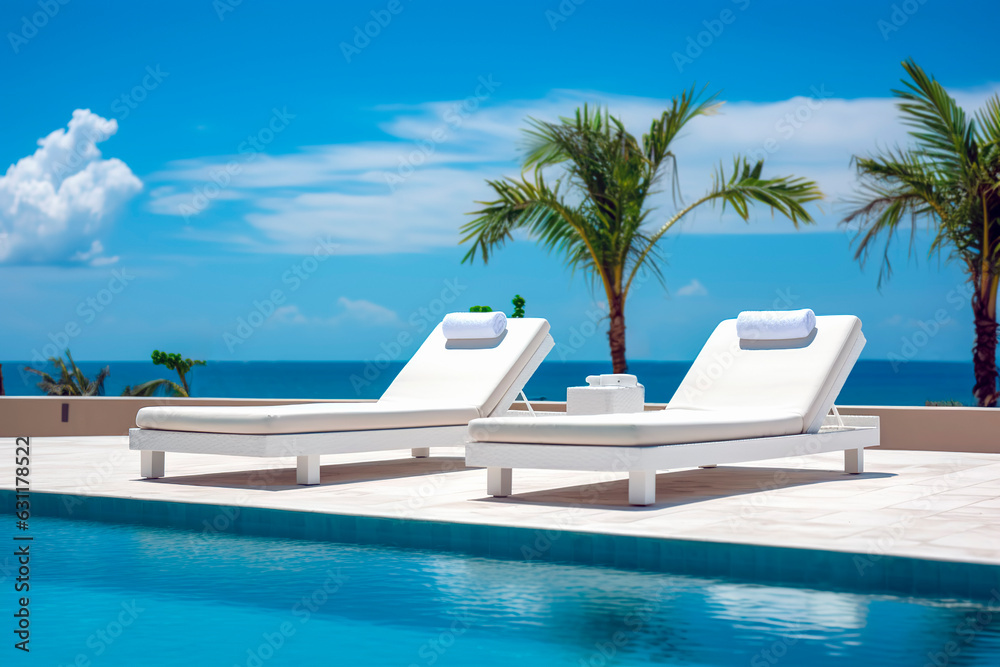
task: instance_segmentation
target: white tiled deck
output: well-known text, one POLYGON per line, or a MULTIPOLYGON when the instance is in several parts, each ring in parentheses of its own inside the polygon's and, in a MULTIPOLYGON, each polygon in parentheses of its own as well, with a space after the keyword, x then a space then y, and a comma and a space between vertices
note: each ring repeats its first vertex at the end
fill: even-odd
MULTIPOLYGON (((867 450, 866 473, 854 477, 843 472, 843 455, 838 453, 704 469, 685 469, 658 474, 657 504, 647 509, 627 505, 627 483, 622 474, 514 470, 514 497, 501 500, 486 496, 486 470, 464 468, 460 449, 435 449, 430 459, 411 459, 405 451, 324 457, 321 486, 297 487, 293 460, 167 453, 165 479, 152 481, 139 478, 139 454, 128 450, 126 437, 32 439, 32 487, 34 491, 360 515, 792 547, 995 564, 1000 565, 1000 455, 867 450)), ((13 488, 13 439, 0 439, 7 454, 0 462, 2 488, 13 488)))

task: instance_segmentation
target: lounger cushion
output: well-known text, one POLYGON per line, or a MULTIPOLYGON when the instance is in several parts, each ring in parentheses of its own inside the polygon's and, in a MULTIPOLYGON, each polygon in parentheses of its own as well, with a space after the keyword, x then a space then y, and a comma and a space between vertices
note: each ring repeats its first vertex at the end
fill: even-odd
POLYGON ((816 327, 809 336, 801 339, 755 341, 741 340, 736 332, 736 320, 722 321, 704 346, 665 410, 640 413, 610 415, 479 419, 470 423, 470 435, 475 441, 580 445, 665 445, 800 434, 817 425, 833 403, 856 352, 864 341, 859 318, 851 316, 816 317, 816 327))
POLYGON ((469 425, 470 436, 474 441, 524 443, 622 446, 678 444, 797 434, 802 432, 802 418, 796 413, 779 410, 714 410, 670 409, 639 413, 577 416, 509 417, 473 420, 469 425))
POLYGON ((499 338, 488 340, 446 340, 440 324, 436 327, 387 389, 380 400, 422 400, 438 402, 447 405, 472 405, 477 407, 479 416, 487 416, 492 413, 546 337, 549 330, 548 321, 538 318, 512 318, 507 320, 507 329, 499 338))
POLYGON ((377 403, 318 403, 275 406, 176 406, 160 406, 141 408, 135 422, 139 428, 178 431, 239 434, 284 434, 466 425, 471 419, 491 414, 544 342, 549 330, 548 321, 538 318, 521 318, 508 321, 507 329, 500 337, 490 340, 447 340, 438 325, 400 372, 377 403))
POLYGON ((416 401, 401 402, 380 401, 368 403, 318 403, 271 406, 225 406, 221 407, 201 406, 159 406, 142 408, 137 414, 136 423, 140 428, 175 431, 240 434, 284 434, 461 425, 478 416, 477 407, 470 405, 447 405, 416 401))
POLYGON ((720 323, 704 346, 670 401, 668 409, 685 408, 702 410, 731 409, 771 409, 793 413, 801 417, 805 428, 818 423, 831 407, 839 390, 838 379, 851 360, 851 354, 859 340, 863 339, 860 320, 853 316, 822 316, 816 318, 816 327, 811 335, 803 339, 756 341, 741 340, 736 333, 736 319, 720 323))

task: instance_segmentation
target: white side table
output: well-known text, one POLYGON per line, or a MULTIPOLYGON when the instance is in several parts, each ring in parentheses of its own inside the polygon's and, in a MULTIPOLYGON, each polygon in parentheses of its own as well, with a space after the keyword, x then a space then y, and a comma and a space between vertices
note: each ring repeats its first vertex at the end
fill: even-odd
POLYGON ((588 387, 571 387, 567 389, 567 415, 577 415, 643 412, 644 408, 644 386, 638 383, 636 376, 624 374, 607 374, 587 376, 588 387))

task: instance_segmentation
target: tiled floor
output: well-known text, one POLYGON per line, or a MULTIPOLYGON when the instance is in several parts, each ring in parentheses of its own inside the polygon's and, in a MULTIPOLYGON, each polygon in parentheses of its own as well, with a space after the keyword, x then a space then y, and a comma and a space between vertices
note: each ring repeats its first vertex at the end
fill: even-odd
MULTIPOLYGON (((126 438, 38 438, 32 440, 32 488, 36 491, 362 515, 780 546, 1000 564, 1000 455, 868 450, 864 475, 844 474, 842 453, 706 469, 688 469, 659 473, 656 506, 641 509, 627 505, 627 483, 620 474, 514 470, 514 496, 500 501, 486 496, 486 470, 464 468, 460 450, 435 449, 430 459, 411 459, 403 452, 324 457, 321 486, 297 487, 292 461, 167 453, 165 479, 153 481, 139 479, 139 454, 128 450, 126 438)), ((5 454, 0 462, 0 487, 13 488, 13 439, 0 439, 5 454)))

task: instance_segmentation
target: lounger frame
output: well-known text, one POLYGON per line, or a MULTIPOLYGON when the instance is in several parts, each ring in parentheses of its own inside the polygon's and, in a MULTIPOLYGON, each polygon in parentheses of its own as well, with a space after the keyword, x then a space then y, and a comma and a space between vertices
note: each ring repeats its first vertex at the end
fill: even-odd
MULTIPOLYGON (((129 449, 141 451, 141 476, 145 478, 162 478, 165 473, 165 452, 261 457, 297 457, 297 483, 303 485, 320 484, 320 455, 409 449, 415 458, 429 457, 431 447, 463 447, 467 439, 467 424, 456 425, 286 434, 227 434, 133 428, 129 432, 129 449)), ((554 346, 552 336, 547 334, 489 416, 493 417, 505 415, 528 381, 554 346)))
POLYGON ((683 444, 632 446, 569 445, 538 443, 473 442, 466 443, 466 464, 471 467, 487 467, 488 493, 496 498, 512 495, 512 468, 590 471, 609 471, 629 474, 629 503, 635 505, 650 505, 655 503, 656 472, 660 470, 700 467, 713 467, 719 464, 737 463, 838 451, 845 451, 845 471, 854 475, 863 472, 863 448, 879 445, 879 418, 874 416, 826 416, 823 427, 817 433, 683 444))
POLYGON ((834 451, 845 451, 845 471, 854 475, 863 472, 863 450, 880 444, 878 416, 841 416, 834 410, 834 403, 867 342, 862 332, 858 336, 821 403, 827 410, 820 411, 802 434, 682 444, 626 446, 532 443, 509 443, 493 441, 470 442, 466 444, 466 464, 471 467, 487 467, 488 493, 496 498, 512 495, 512 468, 624 472, 629 473, 629 503, 635 505, 652 505, 655 501, 656 471, 695 467, 711 468, 719 464, 738 463, 834 451))

